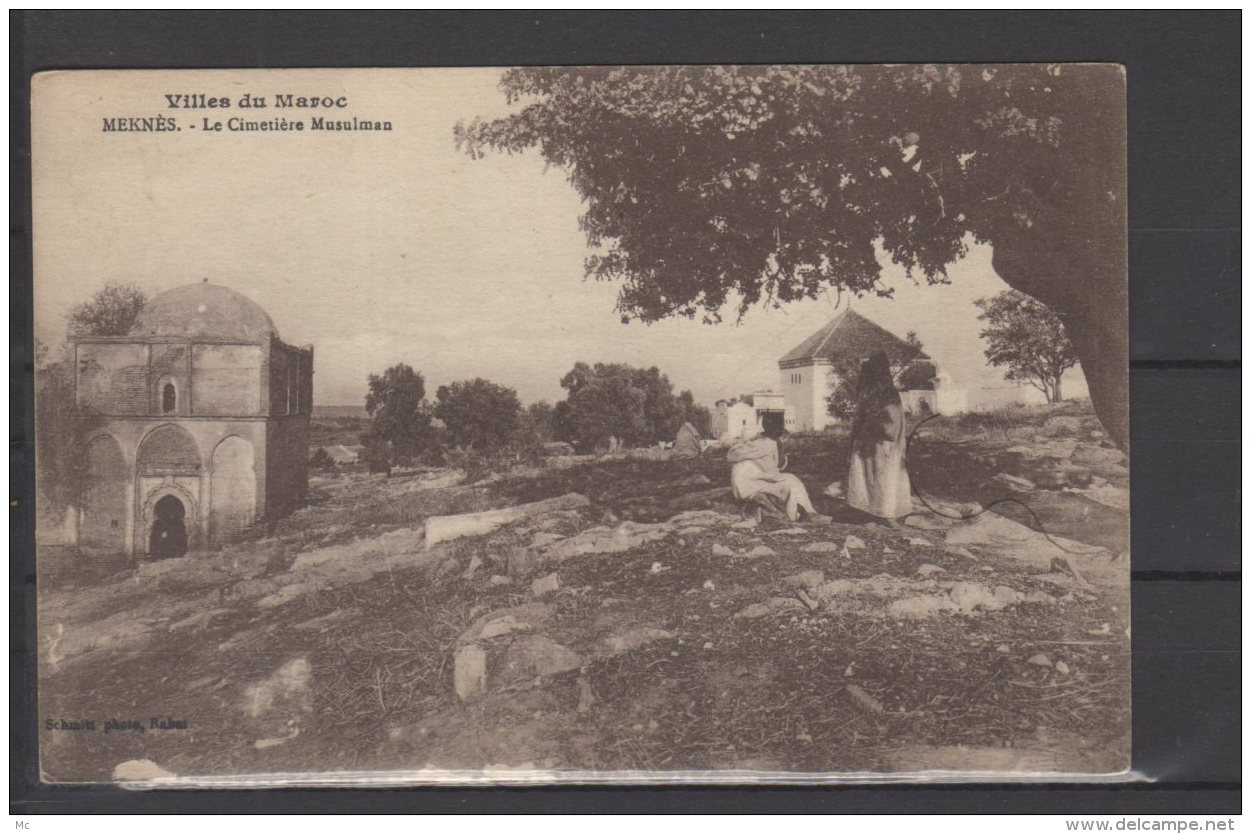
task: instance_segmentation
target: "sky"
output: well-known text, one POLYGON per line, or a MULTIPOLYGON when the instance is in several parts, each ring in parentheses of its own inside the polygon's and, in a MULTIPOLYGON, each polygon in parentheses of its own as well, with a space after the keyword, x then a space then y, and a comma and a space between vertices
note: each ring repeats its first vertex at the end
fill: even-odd
MULTIPOLYGON (((584 206, 561 170, 546 167, 536 152, 473 160, 453 146, 456 121, 509 113, 495 69, 425 69, 417 70, 310 70, 50 73, 36 78, 33 93, 35 337, 53 346, 65 338, 65 313, 109 282, 134 283, 150 294, 205 279, 242 292, 267 309, 285 342, 315 345, 315 404, 363 405, 368 375, 402 361, 424 373, 428 391, 455 380, 480 376, 515 388, 524 402, 563 399, 558 380, 578 361, 656 365, 701 403, 780 385, 777 359, 848 305, 900 336, 913 329, 942 370, 960 387, 1003 386, 1003 371, 986 366, 974 301, 1007 288, 991 268, 990 250, 979 246, 950 268, 948 286, 916 285, 893 265, 883 271, 893 299, 818 298, 776 310, 754 309, 740 322, 732 309, 718 326, 684 320, 622 324, 615 310, 616 286, 582 279, 586 242, 577 222, 584 206), (346 96, 349 105, 328 117, 389 120, 392 132, 205 132, 203 119, 308 119, 320 112, 273 108, 275 94, 346 96), (159 115, 176 118, 181 131, 161 133, 120 133, 101 130, 104 118, 159 115), (186 110, 166 107, 166 93, 230 97, 231 108, 186 110), (250 111, 237 107, 243 92, 266 96, 270 108, 250 111)), ((1065 376, 1066 395, 1085 393, 1079 368, 1065 376)))

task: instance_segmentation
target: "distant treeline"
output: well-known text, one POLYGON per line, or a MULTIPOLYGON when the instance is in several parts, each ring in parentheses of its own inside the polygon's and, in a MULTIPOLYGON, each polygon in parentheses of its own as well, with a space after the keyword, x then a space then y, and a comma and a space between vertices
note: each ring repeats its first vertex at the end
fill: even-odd
POLYGON ((344 418, 363 419, 368 419, 369 415, 364 405, 314 405, 312 411, 312 418, 340 419, 344 418))

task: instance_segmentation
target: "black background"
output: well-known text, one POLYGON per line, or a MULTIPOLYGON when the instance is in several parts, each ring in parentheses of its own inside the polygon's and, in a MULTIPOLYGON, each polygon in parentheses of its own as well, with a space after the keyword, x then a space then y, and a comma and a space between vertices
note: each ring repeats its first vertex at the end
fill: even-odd
POLYGON ((1240 311, 1241 12, 599 12, 381 12, 10 12, 10 490, 10 813, 214 812, 615 812, 1216 813, 1241 813, 1240 311), (128 792, 110 787, 51 787, 38 784, 35 725, 32 417, 29 79, 45 69, 694 63, 923 62, 1115 61, 1127 67, 1129 106, 1134 765, 1155 782, 1112 787, 1084 785, 989 785, 717 788, 712 787, 342 790, 128 792))

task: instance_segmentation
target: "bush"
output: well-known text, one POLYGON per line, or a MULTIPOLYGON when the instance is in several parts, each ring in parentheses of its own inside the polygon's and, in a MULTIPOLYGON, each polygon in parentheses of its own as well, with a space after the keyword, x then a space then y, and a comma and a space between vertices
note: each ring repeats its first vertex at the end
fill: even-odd
POLYGON ((309 458, 309 467, 315 469, 325 471, 332 470, 335 465, 335 461, 330 455, 324 447, 318 447, 309 458))
POLYGON ((391 442, 375 437, 371 437, 365 442, 360 455, 360 459, 370 473, 385 473, 389 478, 393 462, 393 450, 391 442))
POLYGON ((437 390, 433 416, 445 425, 450 446, 491 451, 505 447, 517 427, 522 410, 516 393, 513 389, 479 378, 443 385, 437 390))

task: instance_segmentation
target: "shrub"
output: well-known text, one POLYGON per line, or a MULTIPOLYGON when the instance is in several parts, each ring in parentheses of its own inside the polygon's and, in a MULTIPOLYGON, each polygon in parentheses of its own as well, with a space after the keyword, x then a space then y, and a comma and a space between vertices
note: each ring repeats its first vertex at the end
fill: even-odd
POLYGON ((319 446, 309 458, 309 464, 310 468, 326 471, 334 468, 335 462, 325 448, 319 446))

